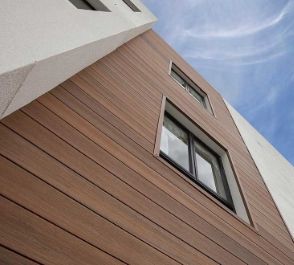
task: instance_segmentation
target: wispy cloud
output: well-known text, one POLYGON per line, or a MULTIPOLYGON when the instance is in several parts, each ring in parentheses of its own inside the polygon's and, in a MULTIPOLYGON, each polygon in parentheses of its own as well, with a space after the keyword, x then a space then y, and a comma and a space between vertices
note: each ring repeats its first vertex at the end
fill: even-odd
POLYGON ((279 24, 285 16, 286 14, 291 13, 293 6, 293 2, 288 2, 278 13, 272 16, 268 17, 262 21, 250 21, 246 24, 242 24, 232 28, 228 29, 223 29, 219 28, 215 30, 200 31, 197 31, 197 27, 191 29, 187 29, 182 32, 188 37, 199 38, 234 38, 245 37, 249 35, 255 34, 265 30, 271 30, 271 28, 279 24))
POLYGON ((294 0, 281 0, 277 1, 267 0, 209 0, 163 0, 159 1, 143 0, 158 16, 159 21, 156 27, 157 32, 179 52, 199 72, 233 105, 285 155, 294 163, 294 72, 294 0), (283 140, 279 136, 278 132, 283 136, 283 140))

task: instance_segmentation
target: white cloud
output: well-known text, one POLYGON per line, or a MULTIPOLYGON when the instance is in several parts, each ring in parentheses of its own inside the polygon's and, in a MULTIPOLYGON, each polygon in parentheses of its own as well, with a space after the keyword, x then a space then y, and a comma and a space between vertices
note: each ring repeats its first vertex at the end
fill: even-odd
POLYGON ((248 35, 252 35, 264 30, 268 30, 272 27, 276 26, 284 17, 288 13, 293 9, 293 2, 288 2, 282 9, 279 13, 269 17, 262 21, 263 20, 249 20, 247 24, 242 24, 232 28, 228 29, 224 28, 224 29, 217 28, 213 30, 203 31, 197 31, 197 27, 189 29, 185 29, 182 34, 188 37, 199 38, 233 38, 244 37, 248 35))

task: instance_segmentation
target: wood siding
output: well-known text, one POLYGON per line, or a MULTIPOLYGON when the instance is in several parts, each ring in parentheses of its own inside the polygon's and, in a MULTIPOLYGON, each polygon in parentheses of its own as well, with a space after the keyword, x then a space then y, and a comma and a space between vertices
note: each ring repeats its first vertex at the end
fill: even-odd
POLYGON ((201 265, 212 264, 239 265, 294 264, 293 242, 260 175, 243 142, 220 95, 159 37, 151 30, 133 40, 30 104, 2 120, 0 124, 0 175, 1 187, 0 210, 0 264, 197 264, 201 265), (254 227, 247 224, 175 169, 153 154, 163 95, 164 95, 205 131, 227 149, 247 203, 254 227), (212 115, 183 90, 168 74, 170 60, 174 61, 209 97, 216 117, 212 115))

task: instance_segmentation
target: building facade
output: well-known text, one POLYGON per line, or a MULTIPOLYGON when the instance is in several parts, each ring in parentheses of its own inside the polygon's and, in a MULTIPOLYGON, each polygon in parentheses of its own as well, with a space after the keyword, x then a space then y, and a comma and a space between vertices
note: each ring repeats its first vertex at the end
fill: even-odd
MULTIPOLYGON (((56 81, 63 82, 53 89, 49 85, 39 94, 31 94, 16 108, 23 107, 0 120, 0 175, 1 179, 0 254, 1 264, 229 264, 277 264, 294 264, 293 223, 293 198, 287 190, 293 178, 293 167, 283 158, 260 136, 242 118, 207 82, 152 30, 149 21, 131 37, 139 35, 94 63, 89 61, 82 71, 76 66, 72 77, 65 75, 56 81), (276 173, 283 180, 277 184, 276 173)), ((139 1, 132 1, 140 11, 129 10, 137 15, 145 9, 139 1)), ((111 10, 110 2, 114 3, 123 1, 102 1, 111 10)), ((62 60, 58 60, 57 64, 62 67, 62 60)))

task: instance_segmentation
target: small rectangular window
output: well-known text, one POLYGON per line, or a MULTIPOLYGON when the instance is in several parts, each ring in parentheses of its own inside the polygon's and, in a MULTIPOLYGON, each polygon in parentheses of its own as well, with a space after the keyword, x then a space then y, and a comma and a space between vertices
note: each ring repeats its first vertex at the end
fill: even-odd
POLYGON ((222 164, 221 159, 218 154, 213 151, 188 130, 180 124, 171 116, 167 113, 164 114, 163 126, 161 134, 160 151, 160 155, 211 194, 222 202, 231 209, 234 210, 234 208, 230 192, 224 171, 222 168, 222 164))
POLYGON ((123 0, 123 1, 132 11, 137 12, 141 12, 141 11, 135 4, 134 5, 132 1, 128 0, 123 0))
POLYGON ((79 9, 90 10, 102 11, 106 12, 110 12, 110 11, 101 1, 97 0, 69 0, 71 3, 79 9))
POLYGON ((172 64, 170 74, 172 78, 188 92, 193 98, 205 108, 209 110, 212 114, 212 110, 206 94, 193 82, 173 63, 172 64))

